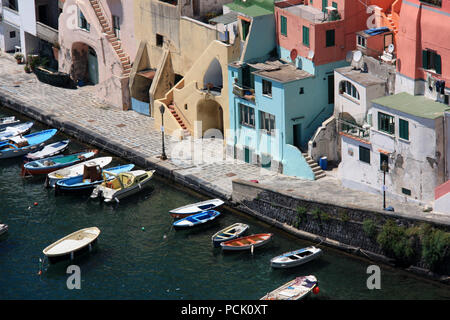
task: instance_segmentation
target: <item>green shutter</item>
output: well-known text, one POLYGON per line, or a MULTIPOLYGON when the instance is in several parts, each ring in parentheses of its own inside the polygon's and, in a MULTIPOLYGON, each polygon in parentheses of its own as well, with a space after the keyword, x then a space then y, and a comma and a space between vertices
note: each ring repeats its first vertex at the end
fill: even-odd
POLYGON ((422 53, 422 66, 424 69, 428 69, 428 52, 425 50, 423 50, 422 53))
POLYGON ((285 36, 287 36, 287 18, 283 16, 281 16, 281 34, 285 36))
POLYGON ((363 162, 365 162, 370 164, 370 149, 360 146, 359 147, 359 160, 363 162))
POLYGON ((401 119, 399 119, 399 137, 406 140, 409 140, 409 125, 408 121, 401 119))
POLYGON ((437 54, 435 54, 435 70, 437 74, 441 74, 441 56, 437 54))
POLYGON ((309 47, 310 44, 309 39, 309 28, 305 26, 303 26, 303 40, 302 40, 304 45, 309 47))
POLYGON ((335 30, 333 29, 331 30, 327 30, 326 33, 326 47, 334 46, 335 44, 335 30))

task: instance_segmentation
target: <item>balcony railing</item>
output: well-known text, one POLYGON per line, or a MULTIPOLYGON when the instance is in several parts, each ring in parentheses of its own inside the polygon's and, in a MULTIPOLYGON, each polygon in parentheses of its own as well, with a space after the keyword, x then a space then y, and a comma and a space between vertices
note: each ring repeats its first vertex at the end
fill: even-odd
POLYGON ((243 99, 253 102, 255 102, 255 98, 254 89, 238 85, 239 84, 235 83, 233 85, 233 94, 243 99))
POLYGON ((47 25, 37 21, 36 26, 36 33, 39 38, 53 44, 57 42, 58 42, 58 30, 54 29, 51 27, 47 25))
POLYGON ((341 119, 338 119, 338 128, 339 132, 342 132, 364 140, 369 140, 370 136, 370 126, 366 125, 362 127, 357 125, 358 124, 351 123, 341 119))

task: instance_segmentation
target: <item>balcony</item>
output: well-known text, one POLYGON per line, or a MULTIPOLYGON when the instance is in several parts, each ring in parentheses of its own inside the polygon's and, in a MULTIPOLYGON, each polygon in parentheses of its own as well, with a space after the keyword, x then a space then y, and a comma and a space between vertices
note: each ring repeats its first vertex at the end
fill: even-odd
POLYGON ((11 8, 5 5, 3 5, 2 10, 0 13, 4 21, 17 27, 18 28, 20 28, 21 22, 20 16, 18 11, 11 8))
POLYGON ((233 86, 233 93, 234 95, 251 102, 254 103, 255 103, 255 98, 254 89, 252 88, 245 87, 236 83, 234 83, 233 86))
POLYGON ((370 125, 366 124, 362 127, 350 122, 340 119, 338 119, 338 129, 339 133, 349 135, 353 137, 367 141, 371 140, 370 139, 370 125))

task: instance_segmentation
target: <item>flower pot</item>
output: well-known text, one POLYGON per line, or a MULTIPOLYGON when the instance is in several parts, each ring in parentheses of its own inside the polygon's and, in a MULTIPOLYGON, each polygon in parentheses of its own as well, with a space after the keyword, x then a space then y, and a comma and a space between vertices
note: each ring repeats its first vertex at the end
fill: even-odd
POLYGON ((16 59, 17 64, 21 64, 22 63, 22 59, 16 59))
POLYGON ((54 58, 57 62, 58 61, 59 55, 59 48, 53 47, 52 46, 54 58))

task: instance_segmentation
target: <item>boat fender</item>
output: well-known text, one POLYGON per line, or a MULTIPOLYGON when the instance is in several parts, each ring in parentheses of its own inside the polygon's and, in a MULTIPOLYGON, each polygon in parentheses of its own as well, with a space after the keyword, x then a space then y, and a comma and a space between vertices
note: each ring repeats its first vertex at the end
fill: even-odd
POLYGON ((319 286, 315 286, 313 290, 313 293, 317 295, 320 291, 319 286))
POLYGON ((38 202, 34 202, 34 206, 37 206, 38 204, 38 202))
POLYGON ((254 250, 254 245, 252 245, 251 248, 251 254, 253 254, 254 250))

